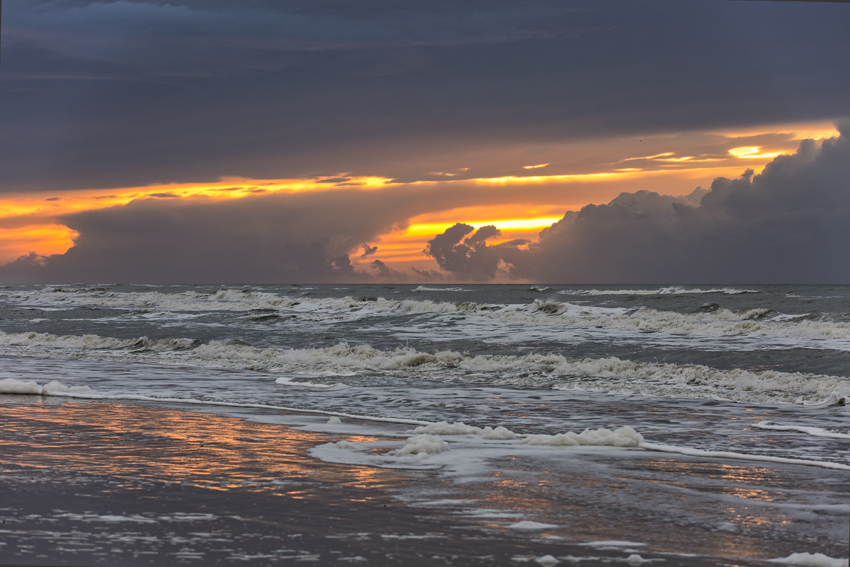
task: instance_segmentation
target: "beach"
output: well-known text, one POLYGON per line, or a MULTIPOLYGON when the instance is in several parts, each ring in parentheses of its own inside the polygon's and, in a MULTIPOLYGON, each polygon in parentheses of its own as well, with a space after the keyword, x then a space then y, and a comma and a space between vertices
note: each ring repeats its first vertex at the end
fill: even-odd
MULTIPOLYGON (((568 502, 575 516, 592 545, 559 535, 568 530, 552 525, 525 530, 508 528, 526 514, 530 499, 545 504, 546 497, 521 488, 513 494, 491 492, 489 506, 501 499, 502 514, 492 517, 462 514, 462 501, 442 498, 430 504, 404 502, 411 482, 422 492, 442 492, 441 480, 426 471, 401 471, 323 463, 307 455, 310 448, 334 437, 220 415, 138 405, 4 398, 0 407, 4 425, 2 437, 3 472, 2 541, 0 560, 4 564, 63 565, 243 564, 247 561, 265 564, 299 562, 382 565, 469 565, 522 564, 532 558, 571 557, 582 564, 624 563, 663 559, 666 565, 703 565, 736 564, 761 565, 760 560, 739 561, 759 551, 760 542, 719 534, 700 544, 714 547, 717 555, 697 557, 662 549, 646 549, 646 543, 605 540, 627 526, 598 523, 607 514, 586 503, 568 502), (518 497, 528 501, 514 507, 510 502, 518 497)), ((804 482, 805 474, 773 471, 776 484, 797 475, 796 482, 804 482)), ((705 463, 690 463, 692 474, 713 475, 705 463)), ((786 490, 760 478, 757 486, 779 494, 786 490)), ((673 464, 664 459, 643 464, 648 469, 673 464)), ((488 492, 459 489, 461 494, 488 492)), ((749 521, 765 521, 754 515, 749 521)), ((739 480, 756 484, 753 478, 739 480)))
POLYGON ((476 288, 372 287, 273 287, 230 290, 160 286, 50 288, 22 286, 2 290, 0 350, 1 563, 34 565, 269 564, 304 562, 376 565, 560 565, 640 564, 663 560, 665 565, 846 565, 850 512, 847 350, 850 337, 834 290, 734 287, 597 289, 480 286, 476 288))

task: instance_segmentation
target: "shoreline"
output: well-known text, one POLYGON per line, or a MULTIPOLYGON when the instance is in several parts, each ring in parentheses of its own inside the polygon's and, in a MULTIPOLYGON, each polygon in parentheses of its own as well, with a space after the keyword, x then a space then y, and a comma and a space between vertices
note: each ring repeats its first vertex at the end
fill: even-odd
MULTIPOLYGON (((719 565, 728 561, 709 557, 683 557, 626 546, 591 547, 553 535, 545 529, 523 532, 455 514, 450 505, 441 510, 407 505, 396 496, 410 483, 438 486, 441 481, 427 471, 403 471, 326 463, 309 457, 307 449, 340 437, 218 414, 141 404, 56 399, 46 403, 37 397, 19 397, 12 403, 1 399, 0 476, 0 563, 24 565, 243 565, 247 560, 267 564, 305 562, 375 565, 522 565, 546 556, 583 558, 582 566, 623 562, 636 553, 644 559, 664 559, 664 565, 719 565)), ((770 565, 760 560, 735 559, 737 565, 770 565)))

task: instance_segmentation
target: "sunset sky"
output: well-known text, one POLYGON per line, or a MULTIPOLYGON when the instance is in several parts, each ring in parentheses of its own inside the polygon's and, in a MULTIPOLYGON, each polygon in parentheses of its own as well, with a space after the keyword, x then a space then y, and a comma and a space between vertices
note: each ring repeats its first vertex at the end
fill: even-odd
POLYGON ((534 282, 597 283, 850 282, 850 3, 656 0, 441 1, 369 0, 168 0, 3 2, 0 76, 0 282, 128 282, 245 283, 336 282, 534 282))

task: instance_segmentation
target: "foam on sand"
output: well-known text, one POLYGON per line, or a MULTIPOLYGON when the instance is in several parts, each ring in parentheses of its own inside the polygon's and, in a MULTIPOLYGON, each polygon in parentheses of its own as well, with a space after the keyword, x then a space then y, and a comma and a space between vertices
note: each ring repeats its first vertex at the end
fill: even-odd
POLYGON ((810 554, 812 553, 794 553, 785 558, 769 559, 770 562, 802 567, 848 567, 848 559, 844 559, 832 558, 820 553, 810 554))
POLYGON ((390 451, 388 455, 396 456, 400 457, 438 454, 449 450, 449 444, 438 436, 422 434, 407 439, 405 445, 399 449, 390 451))
POLYGON ((473 435, 478 436, 484 439, 497 440, 511 440, 517 438, 515 433, 502 426, 497 426, 495 429, 489 426, 482 428, 466 425, 461 422, 451 424, 445 421, 419 427, 414 430, 415 433, 437 435, 473 435))
POLYGON ((645 439, 631 427, 626 426, 620 428, 613 432, 607 429, 600 429, 594 430, 586 429, 580 434, 570 432, 554 435, 531 435, 522 442, 531 445, 570 446, 578 446, 582 445, 597 446, 632 447, 638 447, 645 439))
POLYGON ((88 386, 78 386, 68 387, 57 381, 53 381, 43 386, 39 386, 35 381, 22 381, 14 379, 4 379, 0 381, 0 394, 33 395, 61 395, 69 393, 83 393, 92 391, 88 386))
POLYGON ((0 380, 0 393, 5 394, 36 395, 41 395, 43 388, 33 381, 29 381, 25 382, 13 379, 0 380))

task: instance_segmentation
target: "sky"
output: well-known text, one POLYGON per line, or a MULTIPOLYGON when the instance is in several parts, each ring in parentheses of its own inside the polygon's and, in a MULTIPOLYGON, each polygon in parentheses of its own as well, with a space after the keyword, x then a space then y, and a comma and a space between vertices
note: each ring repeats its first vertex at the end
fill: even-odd
POLYGON ((706 0, 428 0, 168 0, 5 0, 0 34, 0 283, 138 282, 143 283, 465 282, 616 283, 850 283, 850 3, 706 0))

